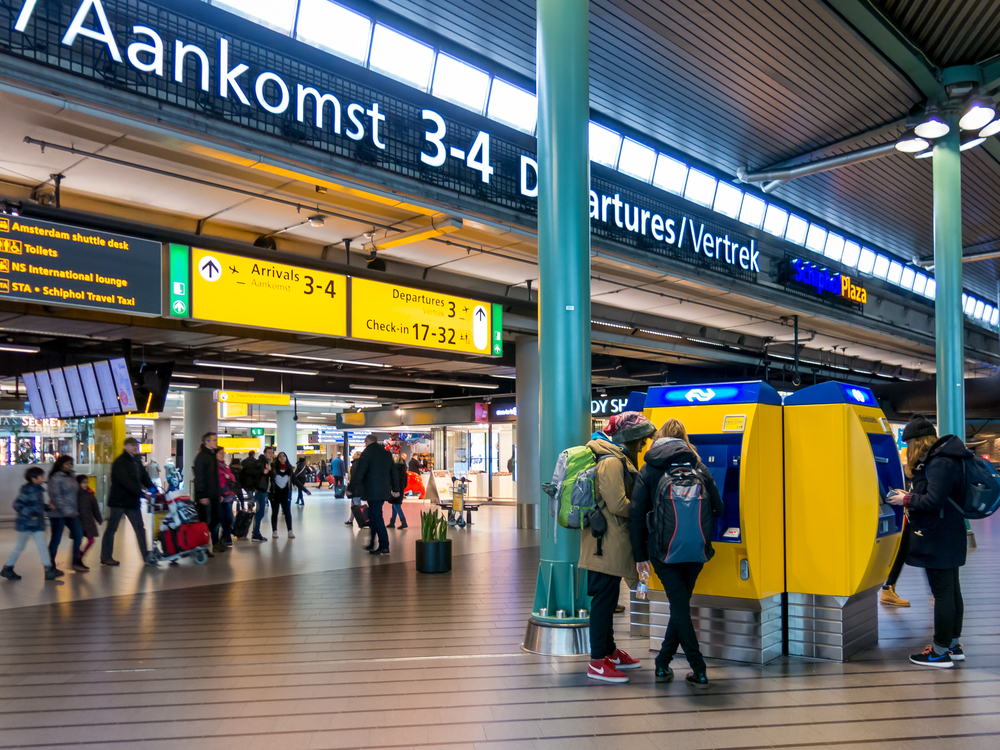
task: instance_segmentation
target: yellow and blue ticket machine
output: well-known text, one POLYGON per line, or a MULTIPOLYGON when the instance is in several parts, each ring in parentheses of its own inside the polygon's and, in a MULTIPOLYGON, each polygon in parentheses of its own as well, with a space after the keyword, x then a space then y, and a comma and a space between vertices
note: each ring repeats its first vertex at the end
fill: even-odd
MULTIPOLYGON (((682 421, 703 463, 710 469, 725 504, 725 515, 717 522, 713 535, 714 557, 703 567, 692 600, 692 614, 703 655, 753 663, 764 663, 782 654, 782 596, 784 590, 782 405, 779 393, 762 381, 651 388, 646 397, 644 413, 659 428, 669 417, 682 421)), ((632 634, 649 634, 651 648, 658 650, 670 615, 661 584, 654 578, 650 583, 648 606, 632 597, 632 634)))
POLYGON ((903 472, 891 427, 869 388, 831 381, 800 390, 784 399, 785 467, 785 543, 789 654, 842 661, 878 640, 878 590, 889 573, 899 543, 902 518, 901 510, 885 503, 888 491, 903 487, 903 472))

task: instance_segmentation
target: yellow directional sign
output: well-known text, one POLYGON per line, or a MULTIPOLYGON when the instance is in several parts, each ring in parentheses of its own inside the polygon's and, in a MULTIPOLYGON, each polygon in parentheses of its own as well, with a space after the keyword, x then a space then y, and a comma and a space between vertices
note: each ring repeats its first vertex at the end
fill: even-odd
POLYGON ((215 401, 220 404, 245 404, 286 406, 291 404, 291 398, 290 394, 254 392, 247 392, 216 390, 212 393, 215 401))
POLYGON ((274 263, 240 256, 192 248, 192 318, 288 331, 313 333, 332 336, 347 336, 347 276, 281 263, 274 263))
POLYGON ((498 356, 502 354, 501 329, 501 306, 485 302, 354 277, 351 281, 351 334, 352 338, 468 353, 498 356))

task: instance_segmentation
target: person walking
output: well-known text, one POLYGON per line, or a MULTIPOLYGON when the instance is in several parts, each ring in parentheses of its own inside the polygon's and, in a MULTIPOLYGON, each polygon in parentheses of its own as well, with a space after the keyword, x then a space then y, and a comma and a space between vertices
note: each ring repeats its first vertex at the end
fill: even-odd
POLYGON ((234 478, 235 482, 234 486, 235 498, 241 504, 245 502, 244 489, 241 483, 242 479, 242 463, 234 454, 229 464, 230 470, 234 478))
POLYGON ((48 482, 50 531, 49 552, 52 566, 58 570, 57 561, 57 552, 65 529, 69 530, 72 541, 72 568, 78 572, 85 572, 90 569, 80 561, 80 552, 82 540, 82 529, 79 518, 78 497, 79 486, 73 471, 73 458, 68 455, 60 455, 56 460, 50 473, 48 482))
POLYGON ((629 544, 628 523, 631 496, 637 475, 638 454, 655 430, 654 425, 640 412, 626 412, 612 417, 604 431, 594 432, 588 446, 597 461, 595 481, 595 500, 607 523, 607 531, 600 540, 589 533, 581 534, 579 568, 587 570, 588 593, 592 598, 590 617, 591 660, 587 672, 588 678, 611 683, 624 683, 629 681, 623 670, 640 668, 641 663, 617 647, 614 637, 613 620, 623 578, 632 589, 639 581, 629 544))
POLYGON ((366 446, 359 459, 353 463, 351 477, 347 490, 348 497, 361 496, 367 501, 369 508, 369 524, 371 531, 370 544, 364 548, 374 555, 389 554, 389 542, 383 512, 384 502, 402 494, 398 484, 398 475, 394 469, 392 456, 378 440, 375 434, 369 434, 365 439, 366 446))
POLYGON ((296 504, 304 506, 303 492, 308 495, 312 495, 306 486, 308 468, 305 456, 298 459, 292 479, 294 485, 297 490, 297 497, 296 504))
POLYGON ((102 537, 101 564, 111 566, 118 566, 120 562, 113 558, 114 537, 123 516, 128 519, 134 531, 142 557, 147 566, 158 567, 158 562, 147 550, 146 534, 140 504, 144 489, 154 490, 154 486, 139 459, 139 444, 137 438, 129 437, 124 440, 123 451, 113 462, 111 472, 111 484, 108 496, 109 515, 108 522, 102 537))
POLYGON ((194 500, 200 520, 208 525, 213 546, 212 551, 207 554, 213 558, 215 553, 225 552, 227 548, 220 543, 220 527, 222 522, 221 505, 220 471, 216 455, 218 449, 216 432, 208 432, 203 435, 201 445, 194 461, 194 500))
POLYGON ((278 539, 277 526, 279 508, 283 513, 285 518, 289 540, 295 538, 292 528, 292 521, 290 512, 291 500, 291 491, 293 484, 293 468, 290 464, 285 452, 279 452, 272 468, 271 506, 272 510, 271 518, 272 532, 272 538, 278 539))
POLYGON ((79 515, 83 536, 86 540, 80 551, 80 558, 81 564, 86 554, 93 545, 99 534, 99 525, 104 522, 96 495, 90 487, 88 477, 84 475, 77 475, 78 487, 78 503, 79 515))
POLYGON ((397 496, 392 497, 390 502, 392 510, 391 518, 387 528, 395 528, 396 519, 399 518, 401 523, 399 528, 404 529, 408 527, 407 521, 403 512, 402 505, 408 478, 407 473, 407 464, 405 455, 399 455, 394 458, 393 470, 396 472, 396 485, 400 490, 397 496))
POLYGON ((261 523, 265 515, 270 492, 272 468, 271 464, 274 457, 274 446, 267 446, 261 455, 255 456, 253 451, 242 463, 244 480, 244 486, 253 488, 255 507, 255 514, 251 541, 258 542, 264 542, 268 541, 260 532, 261 523))
POLYGON ((700 650, 690 612, 690 600, 698 577, 705 563, 715 555, 711 541, 716 519, 724 515, 724 505, 714 479, 688 438, 684 425, 676 419, 668 419, 655 435, 653 444, 644 456, 645 463, 633 494, 629 523, 632 551, 639 574, 649 577, 650 565, 662 583, 670 606, 670 620, 656 661, 656 682, 672 682, 673 673, 669 665, 679 646, 683 649, 692 671, 685 677, 688 684, 700 688, 708 687, 706 664, 700 650))
POLYGON ((317 489, 322 489, 323 482, 328 479, 328 470, 327 463, 325 459, 320 461, 319 472, 319 477, 317 489))
POLYGON ((341 455, 340 451, 337 451, 335 456, 331 461, 329 467, 329 471, 334 480, 334 488, 336 497, 338 488, 341 488, 341 495, 343 494, 344 480, 347 473, 344 459, 341 455))
POLYGON ((910 656, 910 661, 919 666, 951 668, 956 661, 965 661, 965 655, 960 642, 964 616, 964 601, 961 592, 959 570, 966 562, 967 540, 965 521, 955 504, 962 505, 965 499, 965 474, 963 461, 973 456, 959 437, 949 434, 938 439, 934 426, 922 415, 915 415, 904 428, 902 437, 907 447, 905 471, 911 482, 911 490, 895 489, 887 499, 890 504, 903 506, 912 531, 906 565, 924 568, 934 601, 934 633, 932 643, 921 652, 910 656))
POLYGON ((408 466, 408 471, 416 473, 420 473, 421 469, 420 461, 416 457, 416 455, 412 455, 409 459, 408 466))
POLYGON ((237 493, 239 486, 231 468, 226 459, 226 451, 221 447, 217 449, 216 457, 218 464, 220 500, 219 506, 220 522, 220 545, 227 549, 233 546, 232 532, 233 526, 233 507, 238 497, 237 493))
POLYGON ((17 535, 15 545, 0 573, 0 577, 10 580, 19 580, 23 577, 16 573, 14 567, 30 538, 34 540, 45 571, 45 580, 53 580, 64 573, 52 566, 44 535, 46 511, 49 507, 46 502, 44 486, 45 474, 42 468, 34 466, 27 469, 24 474, 25 482, 13 504, 13 509, 16 515, 15 528, 17 535))

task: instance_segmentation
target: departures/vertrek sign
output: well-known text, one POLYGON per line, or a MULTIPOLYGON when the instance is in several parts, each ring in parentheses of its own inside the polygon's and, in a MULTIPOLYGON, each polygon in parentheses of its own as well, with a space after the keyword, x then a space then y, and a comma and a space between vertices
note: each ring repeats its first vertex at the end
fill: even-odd
MULTIPOLYGON (((476 115, 454 108, 364 69, 257 26, 249 30, 246 23, 228 13, 192 0, 135 3, 123 0, 24 1, 13 14, 0 13, 0 53, 21 57, 198 113, 202 117, 224 121, 454 191, 485 202, 532 215, 537 214, 537 167, 531 139, 476 115), (227 31, 234 27, 244 29, 239 37, 227 31)), ((595 175, 589 197, 589 211, 594 234, 647 253, 697 265, 753 282, 761 271, 756 240, 739 231, 737 222, 699 218, 684 210, 682 201, 615 172, 613 177, 595 175)), ((319 167, 334 169, 334 164, 319 161, 319 167)))

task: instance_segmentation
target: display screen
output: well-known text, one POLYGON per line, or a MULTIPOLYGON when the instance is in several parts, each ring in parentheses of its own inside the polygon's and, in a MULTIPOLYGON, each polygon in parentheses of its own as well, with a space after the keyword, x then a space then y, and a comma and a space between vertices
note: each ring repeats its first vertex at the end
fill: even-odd
POLYGON ((37 384, 41 397, 45 418, 58 418, 59 415, 54 394, 49 376, 46 371, 40 371, 35 374, 37 380, 37 384))
POLYGON ((23 376, 24 383, 26 388, 29 405, 32 414, 34 418, 40 420, 45 418, 43 403, 38 389, 36 379, 34 373, 28 373, 23 376))
POLYGON ((102 401, 99 387, 93 365, 91 364, 84 364, 77 367, 82 383, 88 406, 88 413, 92 415, 99 415, 104 413, 104 409, 102 401))
POLYGON ((104 407, 103 412, 106 414, 117 414, 122 411, 119 405, 110 365, 108 361, 98 361, 94 366, 104 407))
POLYGON ((56 399, 56 404, 60 417, 65 418, 71 418, 74 416, 72 404, 63 371, 57 368, 48 371, 56 399))
POLYGON ((78 370, 76 366, 70 366, 63 369, 73 408, 74 415, 79 418, 87 417, 91 414, 85 396, 82 384, 78 370))
POLYGON ((138 410, 128 366, 124 358, 116 358, 109 361, 115 385, 117 396, 123 412, 133 412, 138 410))

